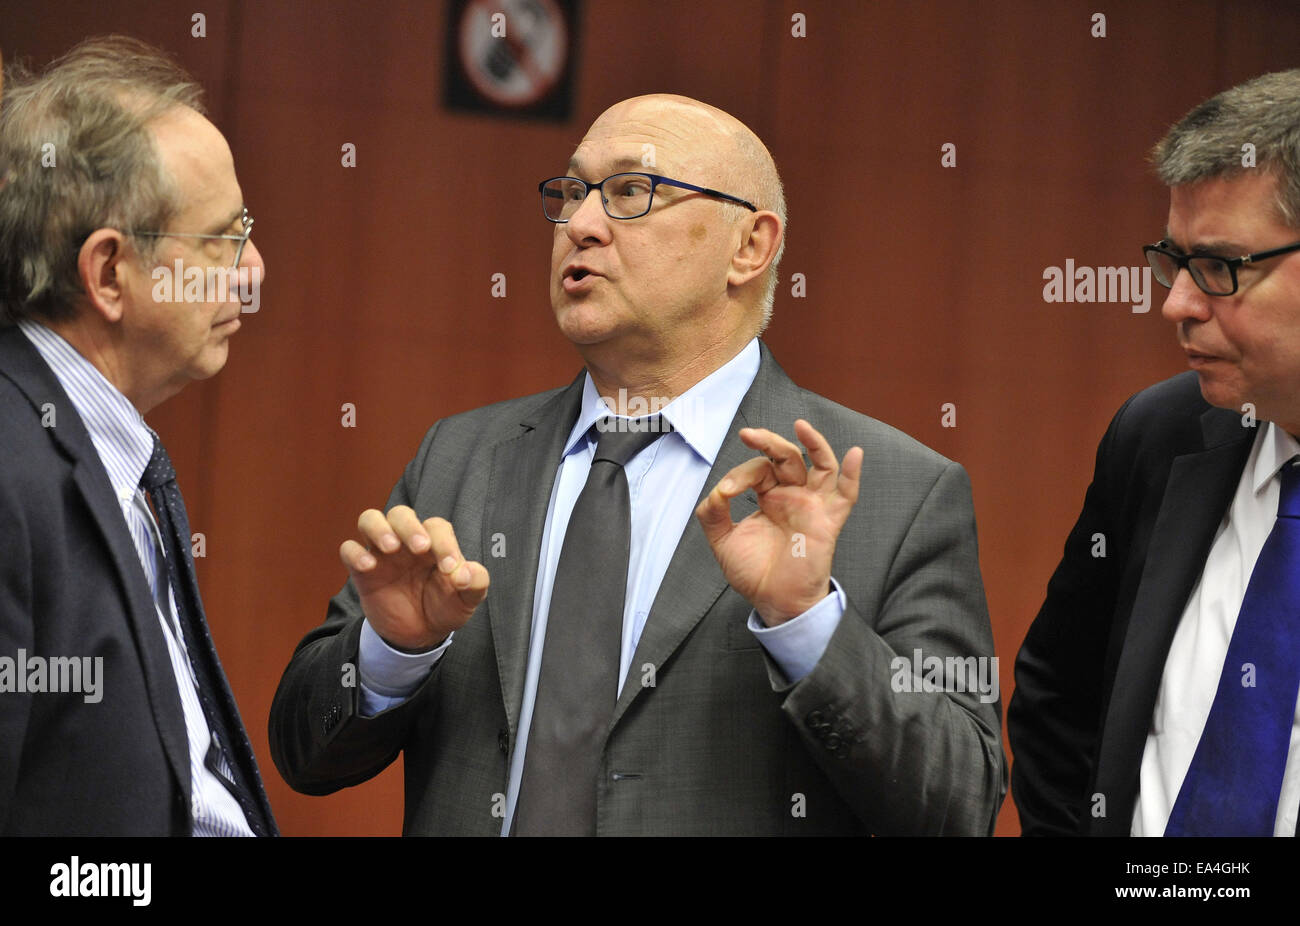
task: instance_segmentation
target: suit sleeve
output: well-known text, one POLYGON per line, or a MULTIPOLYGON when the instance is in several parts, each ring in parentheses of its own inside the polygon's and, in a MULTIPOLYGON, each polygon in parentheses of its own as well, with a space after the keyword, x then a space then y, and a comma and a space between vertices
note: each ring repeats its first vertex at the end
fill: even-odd
POLYGON ((1085 496, 1083 509, 1067 539, 1062 559, 1049 582, 1046 598, 1023 643, 1015 664, 1016 689, 1008 710, 1008 736, 1013 753, 1012 788, 1024 835, 1079 835, 1083 831, 1102 713, 1104 664, 1118 592, 1123 532, 1111 507, 1120 485, 1115 452, 1122 420, 1131 403, 1131 398, 1115 417, 1097 451, 1094 476, 1085 496))
MULTIPOLYGON (((298 792, 320 796, 365 781, 385 769, 403 749, 410 720, 427 697, 437 666, 411 696, 400 704, 369 718, 361 716, 358 659, 363 615, 357 593, 349 580, 329 604, 325 622, 302 638, 283 675, 272 704, 269 723, 269 738, 273 760, 285 781, 298 792)), ((389 497, 385 510, 398 505, 412 505, 438 427, 435 423, 389 497)))
POLYGON ((790 686, 767 656, 772 685, 785 694, 783 707, 813 757, 858 816, 878 835, 947 834, 990 834, 1006 788, 1005 762, 1000 743, 1000 703, 990 627, 979 565, 969 478, 960 465, 948 463, 922 500, 889 569, 878 614, 864 614, 850 593, 847 609, 826 650, 809 676, 790 686), (929 689, 913 676, 914 653, 943 660, 946 681, 929 689), (981 662, 992 682, 987 695, 971 687, 981 662))
MULTIPOLYGON (((15 661, 20 648, 32 653, 34 649, 32 559, 26 514, 17 499, 16 487, 7 480, 0 483, 0 521, 5 525, 0 534, 0 656, 15 661)), ((7 831, 31 709, 31 695, 11 690, 0 690, 0 834, 7 831)))

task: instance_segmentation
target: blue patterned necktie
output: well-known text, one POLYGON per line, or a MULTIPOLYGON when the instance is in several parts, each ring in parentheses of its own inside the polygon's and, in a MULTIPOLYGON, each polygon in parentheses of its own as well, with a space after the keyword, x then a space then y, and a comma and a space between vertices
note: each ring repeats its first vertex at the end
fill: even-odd
POLYGON ((149 494, 165 550, 166 565, 185 646, 195 678, 198 697, 213 740, 203 762, 231 793, 243 811, 250 828, 258 836, 274 835, 274 823, 261 808, 268 807, 247 736, 239 719, 238 710, 224 678, 205 619, 190 550, 190 527, 174 469, 160 440, 155 434, 153 454, 142 476, 141 485, 149 494))
POLYGON ((1300 466, 1294 458, 1279 473, 1280 489, 1276 522, 1257 559, 1234 628, 1213 704, 1165 831, 1166 836, 1273 836, 1300 683, 1300 466))

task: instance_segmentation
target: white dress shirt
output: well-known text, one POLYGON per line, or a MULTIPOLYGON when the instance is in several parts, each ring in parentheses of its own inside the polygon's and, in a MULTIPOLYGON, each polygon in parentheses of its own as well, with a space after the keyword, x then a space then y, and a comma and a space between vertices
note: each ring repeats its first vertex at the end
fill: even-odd
MULTIPOLYGON (((1169 650, 1140 769, 1140 789, 1131 826, 1131 835, 1162 835, 1198 745, 1218 687, 1230 641, 1255 562, 1275 522, 1279 495, 1278 471, 1300 451, 1300 442, 1272 422, 1263 423, 1247 460, 1235 494, 1216 535, 1199 581, 1190 597, 1169 650)), ((1278 836, 1294 836, 1300 802, 1300 709, 1293 722, 1274 833, 1278 836)))

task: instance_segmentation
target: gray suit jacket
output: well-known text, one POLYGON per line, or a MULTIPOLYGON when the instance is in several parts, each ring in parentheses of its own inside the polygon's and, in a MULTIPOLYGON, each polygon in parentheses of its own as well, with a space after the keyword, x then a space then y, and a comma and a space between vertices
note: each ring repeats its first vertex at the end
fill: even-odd
MULTIPOLYGON (((969 691, 894 691, 894 656, 991 657, 993 649, 978 561, 969 482, 963 469, 892 428, 796 387, 763 346, 760 370, 741 404, 701 495, 752 453, 736 436, 741 427, 766 427, 789 435, 798 416, 813 422, 840 455, 855 443, 866 450, 860 497, 839 538, 832 572, 847 594, 849 607, 813 673, 791 686, 745 625, 752 606, 728 586, 696 519, 688 522, 656 597, 610 725, 598 798, 600 834, 988 834, 1005 791, 1005 764, 1000 742, 1000 707, 969 691), (646 664, 654 666, 654 687, 638 684, 646 664)), ((498 834, 511 752, 515 749, 543 524, 564 443, 579 410, 583 376, 569 387, 482 408, 436 422, 388 500, 452 522, 465 557, 485 563, 491 575, 490 592, 421 687, 404 703, 373 718, 360 718, 354 672, 363 615, 350 582, 330 603, 326 621, 301 641, 277 691, 270 718, 272 756, 286 781, 303 793, 324 794, 368 779, 405 751, 406 834, 498 834), (503 536, 506 556, 491 556, 495 535, 503 536)), ((733 519, 740 520, 758 507, 752 493, 733 502, 733 519)))

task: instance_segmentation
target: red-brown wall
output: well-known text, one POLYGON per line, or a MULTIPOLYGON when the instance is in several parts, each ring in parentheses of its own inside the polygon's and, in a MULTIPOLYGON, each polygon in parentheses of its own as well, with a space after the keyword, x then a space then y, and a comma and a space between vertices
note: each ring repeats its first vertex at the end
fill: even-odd
MULTIPOLYGON (((294 794, 278 777, 268 751, 265 722, 282 667, 346 576, 335 552, 363 508, 381 505, 426 428, 442 415, 569 382, 581 360, 554 328, 546 293, 551 230, 537 210, 535 182, 561 171, 588 123, 612 101, 648 91, 678 92, 719 105, 752 126, 772 148, 786 183, 791 215, 782 286, 767 343, 799 383, 899 427, 967 466, 972 478, 990 610, 1007 698, 1013 660, 1083 497, 1096 445, 1112 412, 1130 393, 1184 368, 1156 291, 1147 315, 1118 304, 1045 304, 1044 267, 1141 265, 1140 245, 1161 237, 1168 197, 1145 165, 1145 153, 1169 124, 1205 97, 1257 73, 1300 65, 1300 9, 1286 1, 1108 3, 1105 37, 1092 37, 1094 2, 832 2, 828 0, 585 0, 572 118, 563 125, 452 113, 442 105, 446 4, 208 0, 205 38, 190 37, 193 3, 43 1, 0 11, 0 50, 40 66, 88 35, 125 31, 172 51, 208 88, 211 114, 230 142, 268 273, 259 314, 246 316, 221 375, 190 388, 149 416, 175 458, 194 527, 208 543, 198 567, 209 620, 264 771, 275 812, 286 834, 387 834, 401 831, 401 760, 374 781, 323 799, 294 794), (508 298, 491 298, 491 276, 506 274, 508 298), (790 297, 790 274, 805 274, 806 298, 790 297), (341 166, 341 145, 356 144, 356 168, 341 166), (791 36, 793 13, 806 14, 806 38, 791 36), (956 428, 941 426, 943 403, 956 405, 956 428), (342 427, 342 404, 356 405, 356 428, 342 427), (943 144, 956 145, 956 167, 940 166, 943 144)), ((997 831, 1019 832, 1010 799, 997 831)))

